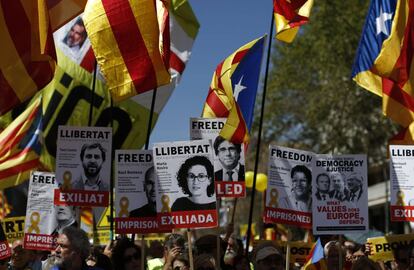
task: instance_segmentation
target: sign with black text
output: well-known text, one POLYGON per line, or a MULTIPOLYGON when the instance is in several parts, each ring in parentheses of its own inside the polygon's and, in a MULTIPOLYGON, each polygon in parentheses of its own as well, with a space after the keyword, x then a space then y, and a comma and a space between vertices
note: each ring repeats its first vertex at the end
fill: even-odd
POLYGON ((245 163, 244 144, 235 144, 222 138, 219 134, 226 121, 226 118, 190 118, 190 136, 192 140, 206 139, 210 140, 214 151, 214 172, 216 191, 216 197, 245 197, 245 163))
POLYGON ((56 178, 60 188, 55 190, 55 204, 62 205, 87 206, 107 206, 109 201, 109 191, 111 172, 112 129, 107 127, 81 127, 59 126, 58 133, 56 165, 56 178))
POLYGON ((155 143, 153 150, 154 163, 157 176, 156 193, 157 209, 160 228, 164 229, 181 228, 205 228, 217 226, 217 211, 214 178, 213 156, 211 146, 209 140, 195 140, 193 141, 188 141, 161 143, 155 143))

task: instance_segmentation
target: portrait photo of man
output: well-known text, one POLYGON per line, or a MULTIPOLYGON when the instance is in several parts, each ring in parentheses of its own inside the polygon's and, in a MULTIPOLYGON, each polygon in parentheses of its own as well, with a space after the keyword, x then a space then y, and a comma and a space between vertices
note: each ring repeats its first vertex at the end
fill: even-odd
POLYGON ((139 208, 133 210, 129 213, 129 217, 141 217, 156 216, 157 212, 156 211, 156 203, 155 182, 155 173, 154 166, 152 166, 146 171, 143 186, 147 200, 147 204, 139 208))
POLYGON ((349 191, 349 201, 351 202, 355 202, 359 201, 360 198, 363 193, 363 186, 362 188, 363 182, 362 177, 356 173, 351 173, 347 178, 347 187, 349 191))
POLYGON ((63 40, 63 43, 67 45, 72 51, 76 53, 79 52, 82 46, 87 38, 87 34, 83 21, 81 17, 79 17, 72 26, 66 35, 63 40))
MULTIPOLYGON (((72 189, 77 190, 102 191, 109 191, 109 184, 101 179, 100 173, 103 165, 106 159, 106 151, 100 143, 93 143, 91 144, 84 144, 81 149, 80 154, 80 158, 82 165, 83 170, 81 175, 79 179, 72 184, 72 189)), ((104 180, 109 181, 109 178, 104 180)))
POLYGON ((61 233, 64 228, 70 226, 78 227, 77 226, 78 224, 76 220, 77 219, 76 210, 75 206, 74 206, 55 205, 55 212, 56 216, 57 226, 53 232, 52 235, 56 234, 61 233))
POLYGON ((286 209, 290 209, 298 211, 307 212, 311 212, 311 201, 312 203, 311 194, 311 187, 312 175, 310 169, 303 165, 297 165, 292 168, 290 173, 291 181, 291 194, 287 194, 287 196, 280 198, 279 202, 279 206, 286 209))
POLYGON ((348 201, 349 199, 349 191, 345 185, 345 182, 344 177, 341 173, 337 172, 333 172, 330 176, 333 185, 333 189, 330 193, 331 197, 342 202, 343 201, 348 201))
POLYGON ((245 169, 244 165, 240 163, 241 153, 241 144, 234 144, 226 140, 222 137, 218 136, 215 140, 213 145, 216 157, 217 156, 222 167, 222 169, 215 171, 215 181, 244 181, 245 177, 245 169))
POLYGON ((330 179, 329 175, 325 173, 320 173, 316 178, 316 186, 317 190, 315 194, 316 199, 320 201, 325 201, 329 199, 330 197, 330 193, 329 195, 330 189, 330 179))

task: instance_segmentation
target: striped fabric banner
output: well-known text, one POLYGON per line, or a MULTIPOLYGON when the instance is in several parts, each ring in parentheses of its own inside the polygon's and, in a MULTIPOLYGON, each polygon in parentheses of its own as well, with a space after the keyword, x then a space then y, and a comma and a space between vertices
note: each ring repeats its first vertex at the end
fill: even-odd
POLYGON ((208 118, 227 117, 227 121, 220 134, 225 139, 239 144, 249 141, 249 132, 246 123, 250 126, 255 100, 263 50, 264 36, 248 43, 237 50, 218 65, 214 73, 202 114, 202 117, 208 118), (249 121, 245 122, 246 115, 249 115, 249 121), (242 113, 249 110, 250 114, 242 113))
POLYGON ((85 8, 84 19, 85 25, 96 57, 102 72, 105 77, 114 101, 118 102, 165 84, 170 83, 170 76, 159 47, 165 48, 160 42, 160 28, 157 22, 157 18, 155 1, 151 0, 90 0, 85 8))
POLYGON ((2 189, 17 185, 29 179, 30 171, 38 167, 41 148, 42 113, 41 95, 34 100, 35 101, 4 130, 0 134, 0 144, 2 147, 0 150, 0 189, 2 189))
POLYGON ((276 30, 276 38, 281 41, 287 42, 289 43, 293 41, 298 31, 300 26, 307 23, 309 19, 310 12, 313 5, 313 0, 273 0, 273 7, 276 30))
POLYGON ((0 94, 2 98, 0 100, 0 115, 5 113, 16 106, 32 97, 37 91, 41 89, 52 79, 54 71, 56 56, 52 33, 60 25, 81 12, 84 6, 85 0, 38 0, 34 1, 18 0, 9 1, 7 0, 0 0, 0 39, 2 44, 2 48, 0 54, 0 94))

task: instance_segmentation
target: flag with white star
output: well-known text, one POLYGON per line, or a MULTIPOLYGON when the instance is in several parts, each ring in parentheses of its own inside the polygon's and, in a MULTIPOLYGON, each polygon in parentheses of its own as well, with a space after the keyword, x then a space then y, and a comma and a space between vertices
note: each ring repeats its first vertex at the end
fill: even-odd
POLYGON ((249 131, 252 125, 254 108, 259 78, 264 46, 265 36, 263 36, 246 44, 237 50, 218 65, 214 73, 202 115, 202 117, 208 118, 227 117, 227 121, 220 134, 221 136, 234 143, 239 143, 248 142, 249 138, 249 131))
POLYGON ((381 96, 382 102, 383 113, 406 129, 414 124, 414 77, 412 71, 412 65, 414 57, 414 0, 373 0, 371 4, 370 8, 353 71, 354 80, 363 87, 381 96))

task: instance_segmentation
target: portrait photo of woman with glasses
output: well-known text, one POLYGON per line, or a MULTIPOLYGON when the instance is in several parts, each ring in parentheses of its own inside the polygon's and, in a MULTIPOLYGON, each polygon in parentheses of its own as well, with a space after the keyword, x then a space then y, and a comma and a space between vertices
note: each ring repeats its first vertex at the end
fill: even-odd
POLYGON ((209 210, 216 209, 216 200, 214 195, 215 191, 214 182, 214 168, 210 160, 204 156, 194 156, 187 159, 180 167, 177 173, 178 186, 181 188, 183 193, 188 196, 177 198, 170 209, 173 211, 209 210))

